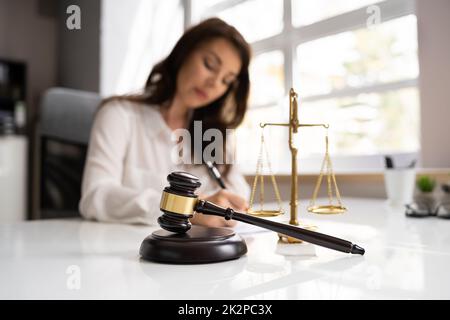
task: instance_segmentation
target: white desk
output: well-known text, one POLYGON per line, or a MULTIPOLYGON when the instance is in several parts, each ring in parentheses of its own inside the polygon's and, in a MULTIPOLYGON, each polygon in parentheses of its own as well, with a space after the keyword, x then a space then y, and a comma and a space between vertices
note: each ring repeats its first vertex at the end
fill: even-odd
POLYGON ((450 221, 434 218, 419 220, 404 217, 402 209, 389 209, 382 200, 344 199, 344 203, 350 208, 348 213, 338 216, 318 216, 305 213, 304 202, 301 208, 301 214, 306 222, 313 222, 319 227, 319 231, 349 240, 365 248, 367 253, 363 256, 346 254, 315 246, 315 256, 290 257, 277 254, 276 235, 270 231, 244 235, 249 249, 247 255, 237 260, 213 264, 197 265, 169 265, 140 261, 138 251, 142 240, 152 231, 150 227, 108 224, 76 220, 60 220, 25 222, 0 226, 0 299, 108 299, 112 298, 125 299, 450 299, 450 221), (68 289, 67 282, 75 274, 67 274, 73 264, 80 273, 80 289, 68 289))

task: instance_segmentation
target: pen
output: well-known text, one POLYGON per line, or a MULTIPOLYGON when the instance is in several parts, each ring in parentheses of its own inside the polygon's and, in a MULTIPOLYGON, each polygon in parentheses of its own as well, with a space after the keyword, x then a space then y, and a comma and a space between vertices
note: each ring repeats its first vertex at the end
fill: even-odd
POLYGON ((214 180, 216 180, 219 185, 222 189, 226 189, 226 187, 221 177, 221 175, 219 171, 214 165, 211 161, 207 161, 205 162, 208 169, 208 171, 214 180))

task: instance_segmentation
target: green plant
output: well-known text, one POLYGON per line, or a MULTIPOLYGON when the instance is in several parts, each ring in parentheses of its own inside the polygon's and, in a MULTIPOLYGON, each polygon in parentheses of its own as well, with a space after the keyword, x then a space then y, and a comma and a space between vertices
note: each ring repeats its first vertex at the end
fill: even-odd
POLYGON ((420 191, 425 193, 429 193, 433 191, 436 185, 436 180, 431 177, 427 175, 422 175, 424 176, 419 176, 419 177, 416 182, 417 187, 420 191))

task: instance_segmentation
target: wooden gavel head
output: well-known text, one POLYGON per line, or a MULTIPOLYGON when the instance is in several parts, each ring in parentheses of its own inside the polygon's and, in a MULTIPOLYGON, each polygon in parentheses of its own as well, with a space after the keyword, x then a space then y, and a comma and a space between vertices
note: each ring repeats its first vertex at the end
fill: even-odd
POLYGON ((194 214, 194 209, 199 197, 194 193, 201 185, 199 179, 195 176, 185 172, 174 172, 168 175, 167 179, 170 185, 163 190, 163 192, 160 204, 160 208, 163 213, 163 215, 158 218, 159 225, 165 230, 177 233, 186 233, 192 226, 189 220, 194 214))
POLYGON ((235 259, 239 258, 247 252, 247 247, 243 238, 232 230, 225 228, 211 228, 204 226, 192 226, 189 220, 195 213, 199 213, 219 216, 230 219, 234 211, 229 208, 224 208, 199 198, 194 192, 202 185, 197 177, 185 172, 173 172, 166 177, 170 185, 163 190, 161 199, 160 208, 163 214, 157 219, 162 229, 157 230, 143 240, 139 252, 142 259, 161 263, 189 264, 210 263, 235 259))

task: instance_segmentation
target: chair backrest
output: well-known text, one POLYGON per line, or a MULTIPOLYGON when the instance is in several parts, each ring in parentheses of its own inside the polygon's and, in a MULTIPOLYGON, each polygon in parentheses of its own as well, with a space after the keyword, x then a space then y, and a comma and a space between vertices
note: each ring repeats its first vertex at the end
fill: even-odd
POLYGON ((45 93, 42 101, 41 118, 41 135, 46 137, 69 142, 87 145, 88 143, 95 111, 101 100, 100 94, 64 88, 51 88, 45 93))
POLYGON ((63 88, 51 88, 45 92, 42 100, 41 109, 40 136, 41 152, 40 175, 40 218, 55 218, 79 216, 78 209, 78 204, 80 197, 82 176, 90 133, 96 109, 101 101, 101 96, 95 93, 63 88))

